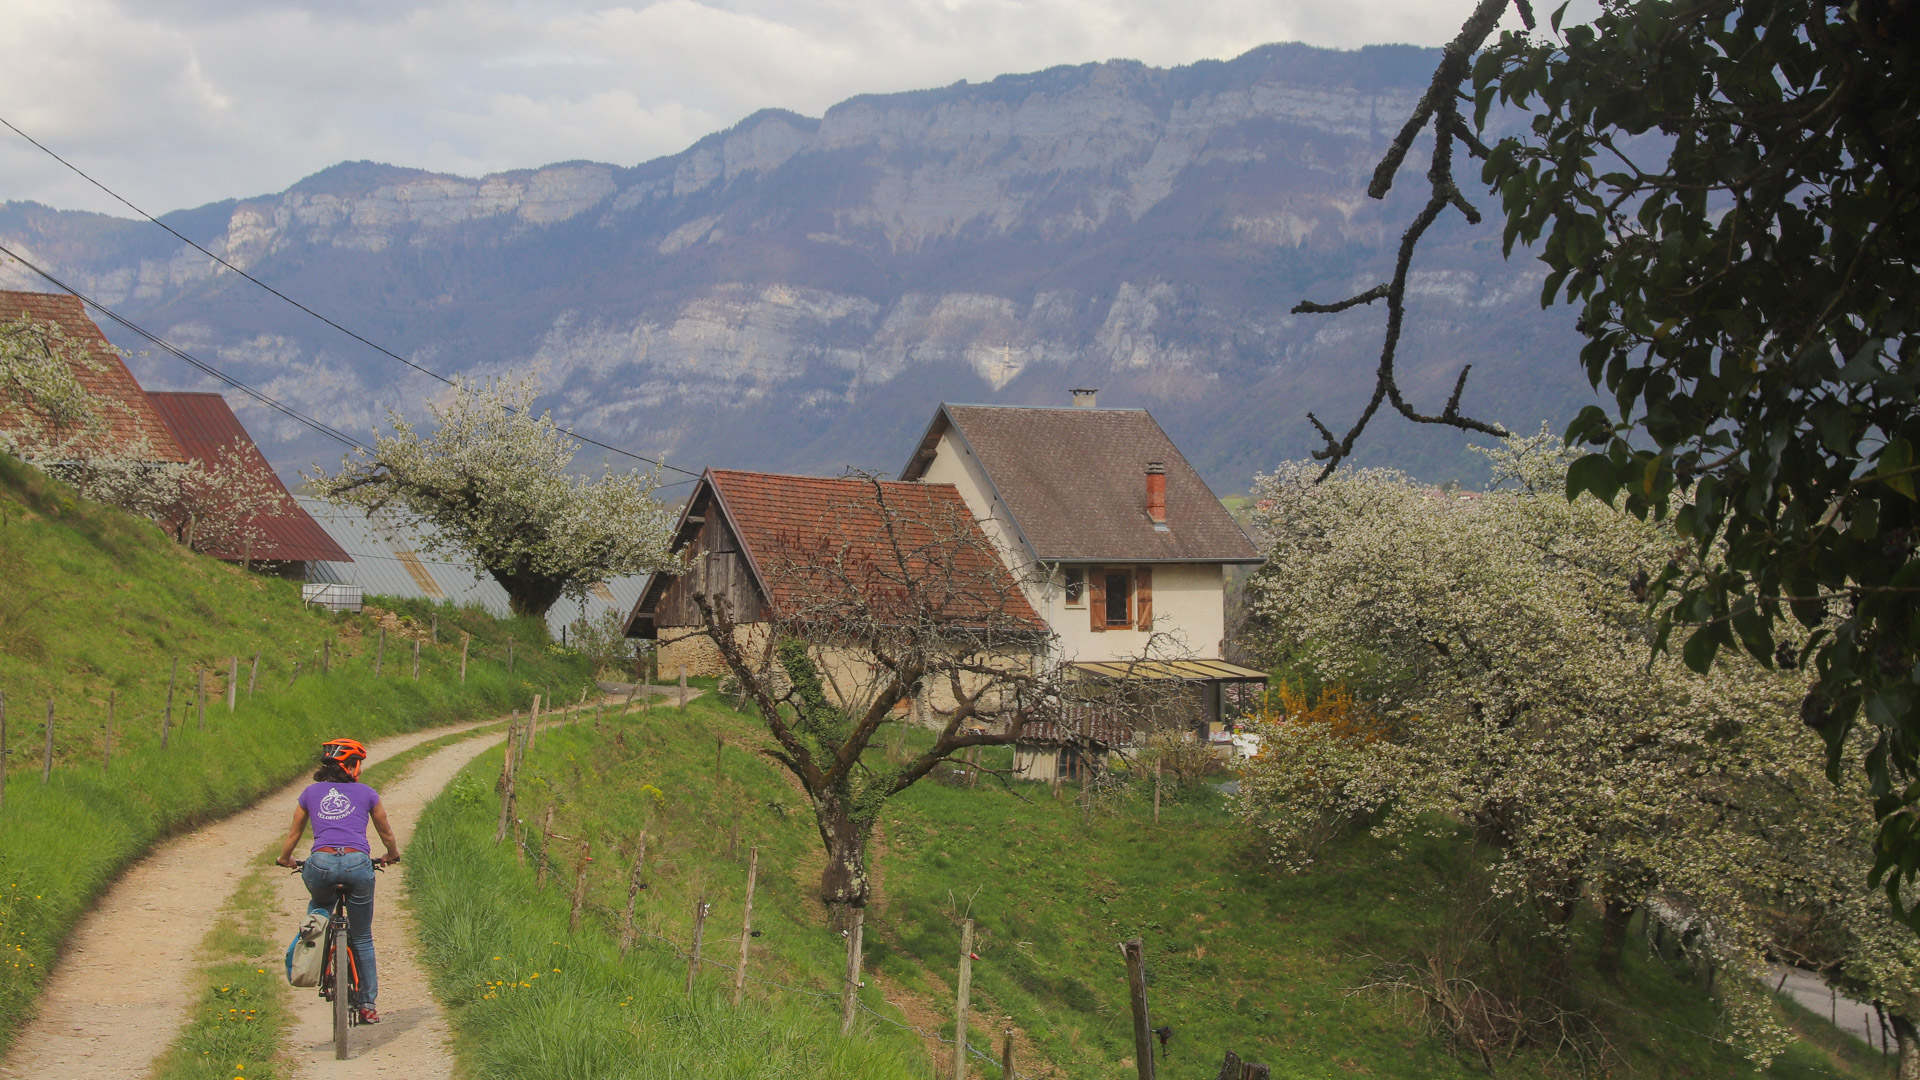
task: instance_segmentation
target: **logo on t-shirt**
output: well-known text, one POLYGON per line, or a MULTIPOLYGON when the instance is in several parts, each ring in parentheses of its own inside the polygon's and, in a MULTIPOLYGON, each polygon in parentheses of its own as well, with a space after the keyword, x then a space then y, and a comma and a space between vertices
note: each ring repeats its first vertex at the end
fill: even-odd
POLYGON ((337 788, 330 788, 318 805, 318 817, 327 820, 337 820, 345 817, 353 812, 353 805, 347 796, 339 792, 337 788))

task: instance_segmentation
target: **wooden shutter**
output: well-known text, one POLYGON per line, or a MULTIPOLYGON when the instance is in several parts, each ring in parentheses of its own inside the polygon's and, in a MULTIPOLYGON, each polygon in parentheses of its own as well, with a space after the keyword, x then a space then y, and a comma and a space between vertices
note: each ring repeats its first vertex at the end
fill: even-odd
POLYGON ((1153 626, 1152 595, 1152 571, 1150 567, 1140 567, 1134 571, 1136 627, 1141 631, 1151 631, 1153 626))
POLYGON ((1090 630, 1103 633, 1106 629, 1106 594, 1105 571, 1100 567, 1088 567, 1086 571, 1086 581, 1085 592, 1090 618, 1090 630))

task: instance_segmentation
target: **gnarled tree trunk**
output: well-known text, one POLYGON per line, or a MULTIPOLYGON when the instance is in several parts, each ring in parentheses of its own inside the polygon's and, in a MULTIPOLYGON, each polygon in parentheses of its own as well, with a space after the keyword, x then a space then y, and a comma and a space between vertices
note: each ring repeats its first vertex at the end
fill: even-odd
POLYGON ((1898 1058, 1897 1077, 1901 1080, 1920 1080, 1920 1033, 1911 1019, 1893 1012, 1889 1017, 1895 1034, 1898 1048, 1898 1058))

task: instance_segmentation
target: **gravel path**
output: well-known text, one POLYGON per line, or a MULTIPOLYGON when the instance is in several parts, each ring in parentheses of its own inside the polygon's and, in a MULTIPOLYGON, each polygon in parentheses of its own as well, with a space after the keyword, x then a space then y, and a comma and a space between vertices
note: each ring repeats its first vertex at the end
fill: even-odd
MULTIPOLYGON (((43 994, 37 1015, 13 1046, 0 1075, 21 1080, 144 1076, 187 1021, 201 940, 258 855, 282 838, 304 779, 233 816, 161 845, 123 874, 78 925, 43 994), (132 949, 140 950, 139 963, 128 963, 132 949)), ((382 879, 376 916, 382 974, 381 1013, 395 1019, 363 1031, 365 1049, 343 1062, 314 1062, 306 1024, 324 1019, 321 1001, 298 991, 293 1044, 303 1075, 357 1077, 399 1072, 396 1054, 408 1053, 407 1076, 449 1076, 452 1056, 443 1048, 444 1025, 415 962, 411 928, 393 899, 404 896, 404 874, 390 870, 382 879)), ((420 807, 459 769, 496 741, 489 737, 456 742, 419 761, 382 794, 404 850, 420 807)), ((495 722, 485 721, 392 737, 369 746, 376 761, 438 737, 495 722)), ((288 874, 294 892, 286 907, 288 928, 304 905, 304 893, 288 874)))

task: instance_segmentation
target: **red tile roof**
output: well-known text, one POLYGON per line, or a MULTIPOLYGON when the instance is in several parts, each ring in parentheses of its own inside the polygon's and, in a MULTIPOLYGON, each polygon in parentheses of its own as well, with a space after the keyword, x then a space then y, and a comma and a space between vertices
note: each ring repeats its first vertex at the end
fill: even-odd
POLYGON ((796 616, 821 600, 821 589, 834 574, 846 574, 871 601, 895 594, 905 603, 905 589, 896 584, 903 559, 923 600, 917 616, 953 620, 956 625, 980 625, 1045 632, 1045 625, 1033 610, 953 485, 874 481, 858 477, 827 478, 709 469, 701 482, 713 490, 776 614, 796 616), (832 566, 832 573, 812 568, 832 566))
MULTIPOLYGON (((223 448, 236 447, 250 471, 285 495, 281 511, 257 517, 252 524, 264 535, 252 545, 250 555, 254 560, 351 562, 352 558, 293 499, 220 393, 152 392, 146 395, 154 412, 189 458, 212 462, 223 448)), ((217 557, 236 560, 249 556, 246 550, 212 551, 217 557)))
POLYGON ((75 371, 80 383, 92 394, 108 428, 98 439, 82 440, 82 447, 124 449, 144 440, 154 461, 180 462, 187 458, 153 409, 136 380, 75 296, 0 290, 0 320, 12 321, 24 314, 37 322, 57 324, 69 338, 87 345, 99 367, 75 371))

